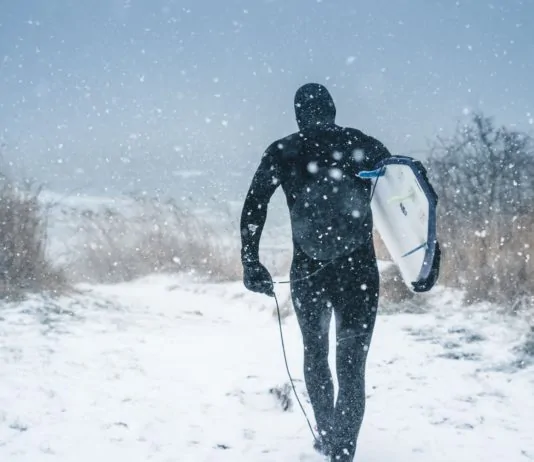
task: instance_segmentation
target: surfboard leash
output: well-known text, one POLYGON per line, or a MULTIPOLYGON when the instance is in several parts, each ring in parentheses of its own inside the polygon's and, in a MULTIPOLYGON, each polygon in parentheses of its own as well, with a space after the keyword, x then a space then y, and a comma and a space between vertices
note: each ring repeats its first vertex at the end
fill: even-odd
POLYGON ((315 441, 319 444, 319 441, 315 433, 312 425, 310 420, 298 395, 290 370, 288 362, 287 357, 284 338, 283 333, 281 312, 279 303, 275 292, 273 290, 273 293, 276 305, 280 336, 283 354, 286 371, 294 394, 297 401, 306 421, 312 435, 315 441))

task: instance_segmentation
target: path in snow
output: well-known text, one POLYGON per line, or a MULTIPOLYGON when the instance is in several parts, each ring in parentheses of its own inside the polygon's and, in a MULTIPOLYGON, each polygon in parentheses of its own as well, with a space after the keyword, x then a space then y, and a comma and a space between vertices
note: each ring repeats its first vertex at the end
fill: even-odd
MULTIPOLYGON (((194 285, 169 277, 152 277, 136 283, 91 288, 91 292, 55 303, 55 309, 43 309, 42 299, 4 308, 0 315, 0 461, 62 461, 115 461, 246 462, 321 460, 312 450, 307 426, 295 402, 288 412, 270 390, 287 383, 271 298, 243 292, 241 285, 194 285)), ((379 316, 371 349, 368 370, 368 404, 357 459, 366 462, 534 461, 534 433, 532 429, 534 374, 533 367, 518 368, 513 346, 518 340, 518 331, 489 313, 477 312, 466 318, 452 295, 442 291, 435 296, 442 306, 428 314, 379 316)), ((283 323, 290 363, 300 393, 309 409, 301 379, 301 341, 293 315, 283 323)))

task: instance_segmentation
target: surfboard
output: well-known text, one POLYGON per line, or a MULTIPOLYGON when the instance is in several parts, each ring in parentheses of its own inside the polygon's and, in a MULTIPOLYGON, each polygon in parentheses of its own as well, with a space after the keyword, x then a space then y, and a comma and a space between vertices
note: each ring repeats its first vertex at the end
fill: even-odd
POLYGON ((405 283, 410 290, 414 290, 413 284, 425 283, 431 276, 432 265, 437 250, 436 223, 437 196, 429 183, 421 163, 412 158, 403 156, 392 156, 379 163, 370 171, 361 171, 357 176, 373 181, 371 207, 374 226, 382 239, 393 261, 398 267, 405 283))

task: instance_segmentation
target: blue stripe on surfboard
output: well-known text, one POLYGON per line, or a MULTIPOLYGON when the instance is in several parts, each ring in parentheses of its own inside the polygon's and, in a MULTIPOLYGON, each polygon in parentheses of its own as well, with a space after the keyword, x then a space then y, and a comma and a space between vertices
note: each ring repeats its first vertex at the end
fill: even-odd
POLYGON ((404 258, 426 247, 427 243, 426 242, 413 249, 401 256, 401 258, 404 258))
POLYGON ((368 179, 377 178, 384 175, 385 173, 385 169, 386 168, 382 167, 374 170, 368 171, 365 170, 358 173, 357 176, 363 179, 368 179))

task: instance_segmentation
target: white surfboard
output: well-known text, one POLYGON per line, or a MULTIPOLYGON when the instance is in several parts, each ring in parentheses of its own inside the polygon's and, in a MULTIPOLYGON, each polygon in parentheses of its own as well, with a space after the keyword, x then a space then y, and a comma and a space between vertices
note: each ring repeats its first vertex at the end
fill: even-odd
POLYGON ((429 278, 432 264, 436 250, 436 213, 437 199, 430 185, 420 169, 421 164, 409 157, 393 156, 378 164, 372 171, 361 171, 358 176, 365 179, 370 179, 373 183, 373 193, 371 204, 374 225, 381 237, 393 261, 398 267, 405 283, 413 291, 412 283, 422 282, 429 278))

